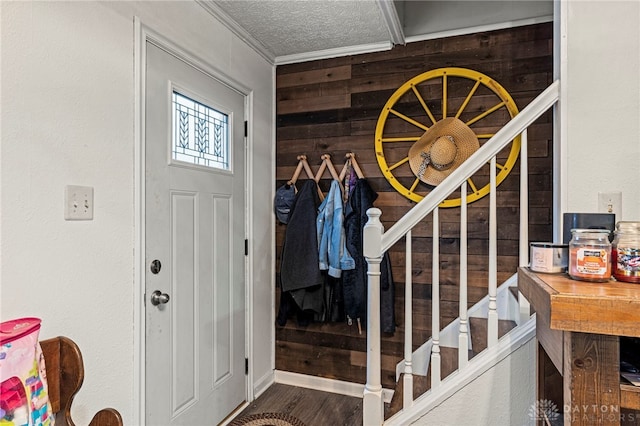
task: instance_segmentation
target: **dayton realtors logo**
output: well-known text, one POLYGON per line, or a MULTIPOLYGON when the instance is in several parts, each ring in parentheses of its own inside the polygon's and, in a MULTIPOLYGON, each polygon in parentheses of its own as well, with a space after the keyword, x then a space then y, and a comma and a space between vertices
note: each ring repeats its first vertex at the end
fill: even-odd
POLYGON ((576 404, 572 405, 565 405, 560 409, 552 400, 542 399, 537 401, 529 407, 528 414, 530 419, 534 421, 544 421, 545 425, 559 424, 563 417, 572 421, 581 421, 590 424, 602 423, 604 421, 637 421, 640 417, 634 413, 620 413, 620 406, 612 405, 597 405, 593 404, 585 405, 576 404))

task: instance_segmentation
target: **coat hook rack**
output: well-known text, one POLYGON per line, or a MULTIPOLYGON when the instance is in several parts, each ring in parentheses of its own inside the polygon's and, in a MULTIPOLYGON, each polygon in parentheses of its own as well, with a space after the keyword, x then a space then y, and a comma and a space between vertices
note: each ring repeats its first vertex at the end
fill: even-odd
MULTIPOLYGON (((293 186, 304 170, 308 178, 314 180, 317 184, 322 179, 324 174, 328 170, 331 177, 339 182, 341 190, 344 194, 345 190, 342 182, 345 178, 351 166, 359 178, 364 178, 362 171, 357 162, 353 152, 350 152, 345 155, 346 161, 340 173, 338 173, 331 159, 331 154, 324 154, 321 156, 322 162, 315 174, 307 160, 307 155, 301 155, 297 156, 298 164, 291 179, 286 183, 293 186)), ((324 195, 318 185, 318 191, 320 199, 324 200, 324 195)))
MULTIPOLYGON (((347 161, 354 169, 358 178, 363 179, 364 175, 358 163, 357 163, 355 154, 352 152, 350 152, 346 154, 347 161)), ((343 172, 346 176, 347 165, 346 163, 341 173, 342 176, 343 172)), ((344 176, 341 177, 344 178, 344 176)))

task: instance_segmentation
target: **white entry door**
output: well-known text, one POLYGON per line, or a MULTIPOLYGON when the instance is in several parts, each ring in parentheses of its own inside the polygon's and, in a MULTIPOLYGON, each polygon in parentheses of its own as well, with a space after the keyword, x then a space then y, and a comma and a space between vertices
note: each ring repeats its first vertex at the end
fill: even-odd
POLYGON ((147 269, 145 274, 146 342, 146 420, 148 425, 215 425, 246 400, 247 382, 245 368, 245 258, 244 141, 244 96, 197 68, 148 42, 146 51, 145 148, 145 256, 147 269))

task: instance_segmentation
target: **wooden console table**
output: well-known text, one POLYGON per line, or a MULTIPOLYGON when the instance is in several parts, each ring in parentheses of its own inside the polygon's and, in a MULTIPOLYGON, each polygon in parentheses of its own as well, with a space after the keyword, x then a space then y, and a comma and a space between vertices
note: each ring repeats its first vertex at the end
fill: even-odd
POLYGON ((523 266, 518 271, 518 289, 530 302, 537 315, 536 331, 539 344, 538 351, 538 401, 550 401, 557 405, 557 413, 564 416, 564 425, 607 425, 640 424, 640 412, 626 410, 640 410, 640 388, 620 383, 619 368, 619 336, 640 337, 640 285, 612 281, 605 283, 595 283, 573 280, 566 274, 538 274, 523 266))

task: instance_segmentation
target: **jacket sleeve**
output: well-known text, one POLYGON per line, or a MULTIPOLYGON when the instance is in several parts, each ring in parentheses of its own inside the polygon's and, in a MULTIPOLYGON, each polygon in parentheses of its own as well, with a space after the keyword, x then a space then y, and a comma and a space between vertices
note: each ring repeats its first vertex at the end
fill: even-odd
POLYGON ((338 180, 333 180, 330 191, 326 200, 330 200, 326 210, 331 210, 330 214, 326 216, 325 229, 323 235, 323 239, 328 238, 328 258, 329 264, 328 271, 328 275, 335 278, 340 278, 343 269, 352 269, 355 265, 345 246, 345 233, 343 224, 344 220, 342 199, 342 195, 338 180))
POLYGON ((332 224, 333 208, 333 201, 329 194, 323 201, 318 209, 318 213, 316 225, 319 260, 319 266, 320 270, 325 270, 329 269, 330 261, 329 255, 330 245, 330 229, 332 224))
POLYGON ((344 210, 340 191, 338 190, 335 202, 336 204, 336 209, 334 213, 333 239, 332 240, 335 245, 335 250, 334 254, 336 257, 335 262, 335 266, 341 270, 351 270, 355 268, 355 262, 353 258, 350 254, 346 246, 346 242, 344 222, 344 210))

